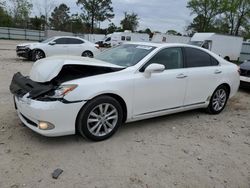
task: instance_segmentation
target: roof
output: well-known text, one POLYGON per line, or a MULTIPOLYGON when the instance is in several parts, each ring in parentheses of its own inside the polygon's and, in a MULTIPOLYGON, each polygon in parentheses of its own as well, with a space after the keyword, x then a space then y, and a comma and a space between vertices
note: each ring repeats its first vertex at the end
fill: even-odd
POLYGON ((163 43, 147 42, 126 42, 126 44, 130 44, 141 45, 149 46, 158 47, 156 48, 161 47, 173 47, 178 46, 189 47, 193 47, 195 46, 181 43, 163 43))
POLYGON ((192 36, 191 41, 203 41, 208 39, 214 35, 216 33, 195 33, 193 37, 192 36))

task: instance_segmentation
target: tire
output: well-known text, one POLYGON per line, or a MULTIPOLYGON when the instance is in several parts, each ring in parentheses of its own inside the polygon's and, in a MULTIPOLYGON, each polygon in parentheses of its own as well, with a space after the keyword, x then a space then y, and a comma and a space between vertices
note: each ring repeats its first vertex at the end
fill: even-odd
POLYGON ((229 91, 227 87, 223 85, 217 87, 212 96, 210 100, 209 106, 207 108, 207 112, 210 114, 217 114, 221 113, 224 109, 227 103, 229 96, 229 91))
POLYGON ((32 52, 32 61, 36 61, 40 59, 45 58, 45 55, 43 51, 41 50, 35 50, 33 51, 32 52))
POLYGON ((108 96, 100 96, 91 100, 85 105, 83 107, 80 111, 77 118, 76 123, 76 128, 80 135, 94 141, 101 141, 109 138, 117 131, 119 127, 122 123, 123 115, 122 108, 119 102, 113 98, 108 96))
POLYGON ((84 51, 82 54, 83 57, 88 57, 93 58, 94 56, 92 52, 90 51, 84 51))

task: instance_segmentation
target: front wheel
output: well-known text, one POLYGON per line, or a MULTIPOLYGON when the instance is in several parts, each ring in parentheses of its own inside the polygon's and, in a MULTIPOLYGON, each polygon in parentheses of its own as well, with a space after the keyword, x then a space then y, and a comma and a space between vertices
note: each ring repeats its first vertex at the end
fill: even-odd
POLYGON ((229 93, 228 88, 223 85, 222 85, 218 87, 213 94, 210 100, 209 106, 207 108, 208 113, 213 114, 220 114, 218 113, 222 112, 226 105, 229 95, 229 93))
POLYGON ((40 59, 45 58, 45 55, 43 51, 41 50, 34 50, 32 53, 32 61, 36 61, 40 59))
POLYGON ((91 140, 95 141, 99 141, 104 140, 112 136, 117 130, 122 123, 123 114, 122 112, 122 108, 118 101, 117 102, 114 98, 107 96, 102 96, 95 98, 87 103, 81 110, 79 113, 76 124, 76 127, 78 131, 81 135, 86 137, 91 140))
POLYGON ((89 51, 86 51, 82 53, 83 58, 84 57, 88 57, 93 58, 94 57, 93 53, 89 51))

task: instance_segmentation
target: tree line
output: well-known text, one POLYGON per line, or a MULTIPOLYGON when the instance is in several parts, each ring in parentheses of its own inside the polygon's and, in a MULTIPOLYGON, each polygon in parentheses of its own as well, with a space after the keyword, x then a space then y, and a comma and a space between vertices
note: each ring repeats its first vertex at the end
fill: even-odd
POLYGON ((122 31, 127 30, 136 31, 139 25, 139 16, 135 13, 130 13, 124 12, 124 19, 120 21, 121 26, 117 27, 114 23, 110 23, 108 27, 104 29, 99 28, 100 23, 106 20, 110 21, 114 16, 112 4, 111 0, 77 0, 76 3, 81 8, 82 12, 75 14, 71 14, 70 9, 67 5, 63 3, 57 6, 50 10, 48 7, 53 7, 53 1, 45 0, 45 5, 38 4, 41 15, 32 17, 30 16, 32 11, 34 7, 30 0, 9 0, 9 4, 12 4, 7 8, 6 2, 0 0, 0 26, 5 27, 13 27, 35 29, 40 30, 44 30, 49 28, 56 30, 73 32, 78 33, 100 33, 104 34, 111 33, 117 31, 122 31))
MULTIPOLYGON (((111 0, 75 0, 75 4, 81 8, 81 13, 71 14, 70 7, 63 3, 57 6, 52 3, 56 2, 52 0, 48 0, 40 1, 44 3, 36 5, 37 6, 41 15, 31 16, 32 11, 35 7, 30 0, 8 0, 8 6, 4 0, 0 0, 0 26, 7 27, 14 27, 34 29, 42 30, 50 28, 56 30, 73 32, 78 33, 98 33, 105 34, 117 31, 122 31, 126 30, 137 31, 140 33, 147 33, 152 36, 152 32, 149 27, 144 30, 137 30, 139 26, 139 18, 137 14, 132 12, 133 13, 124 12, 124 17, 120 22, 120 26, 116 26, 111 20, 115 16, 111 0), (107 20, 111 23, 104 29, 100 28, 100 23, 107 20)), ((191 36, 196 32, 213 32, 238 36, 243 36, 246 38, 250 38, 250 0, 189 0, 187 3, 187 8, 190 9, 191 13, 194 17, 193 21, 185 28, 186 34, 191 36)), ((172 29, 170 29, 165 33, 173 35, 182 35, 182 34, 172 29)))
POLYGON ((213 32, 238 36, 243 36, 246 38, 250 38, 250 0, 189 0, 187 6, 191 10, 191 14, 195 15, 192 23, 187 27, 187 31, 191 34, 197 32, 213 32))

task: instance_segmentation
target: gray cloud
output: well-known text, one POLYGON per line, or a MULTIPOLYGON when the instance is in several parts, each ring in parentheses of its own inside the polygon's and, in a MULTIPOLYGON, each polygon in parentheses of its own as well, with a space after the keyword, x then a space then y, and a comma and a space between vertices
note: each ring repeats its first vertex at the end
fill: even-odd
MULTIPOLYGON (((110 21, 114 22, 118 27, 120 24, 120 20, 124 18, 124 13, 125 11, 129 12, 133 12, 137 13, 140 19, 139 22, 139 29, 144 29, 149 28, 154 31, 158 31, 165 32, 170 29, 174 29, 180 32, 184 32, 184 28, 191 22, 193 17, 190 15, 190 11, 186 7, 188 0, 174 0, 176 1, 170 0, 147 0, 149 1, 141 0, 112 0, 112 4, 114 8, 115 18, 110 21)), ((55 5, 59 5, 60 3, 64 3, 71 8, 71 13, 81 12, 80 8, 75 4, 76 0, 59 0, 55 1, 51 0, 46 0, 49 1, 54 2, 55 5)), ((101 27, 106 27, 110 22, 106 21, 101 23, 101 27)), ((33 3, 38 2, 42 2, 38 0, 33 0, 33 3)))

